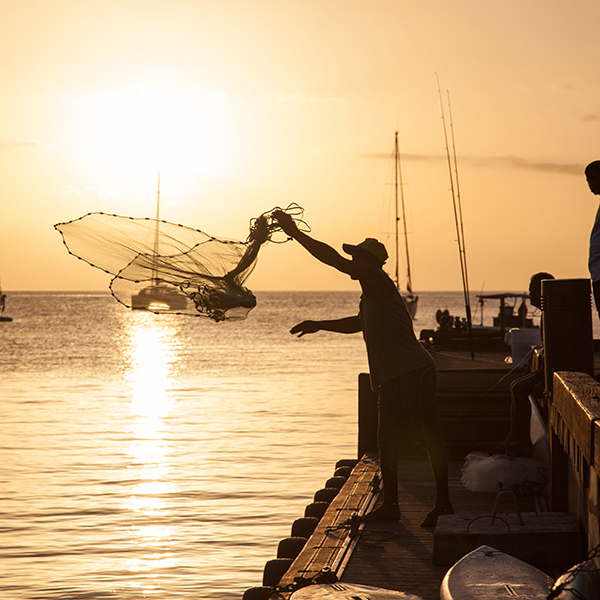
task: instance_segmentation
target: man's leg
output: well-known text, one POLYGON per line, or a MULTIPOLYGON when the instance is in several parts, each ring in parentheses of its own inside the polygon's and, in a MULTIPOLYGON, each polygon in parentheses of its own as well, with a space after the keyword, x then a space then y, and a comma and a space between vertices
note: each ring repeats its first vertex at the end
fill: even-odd
POLYGON ((395 381, 383 383, 379 394, 378 405, 378 434, 379 456, 382 480, 383 494, 383 504, 363 517, 367 521, 399 521, 400 513, 398 497, 398 475, 399 445, 400 436, 397 428, 398 416, 396 412, 394 398, 397 393, 397 386, 395 381))
POLYGON ((443 439, 440 435, 437 440, 430 442, 427 450, 431 467, 436 485, 436 499, 434 508, 428 514, 420 526, 425 527, 433 527, 436 525, 438 516, 448 514, 455 514, 449 496, 448 473, 448 463, 446 447, 443 439))
POLYGON ((592 284, 593 295, 597 312, 600 318, 600 281, 593 281, 592 284))
POLYGON ((428 514, 422 523, 421 527, 435 527, 439 515, 450 514, 455 514, 449 496, 448 473, 448 460, 446 447, 442 432, 436 405, 436 376, 435 367, 424 371, 421 376, 419 392, 420 404, 420 413, 422 417, 423 436, 434 478, 436 485, 436 499, 434 507, 428 514))
POLYGON ((382 477, 383 497, 384 497, 382 505, 364 516, 362 520, 369 521, 391 521, 395 522, 399 520, 401 515, 399 507, 398 494, 398 461, 391 459, 384 451, 382 454, 380 446, 380 464, 382 477))

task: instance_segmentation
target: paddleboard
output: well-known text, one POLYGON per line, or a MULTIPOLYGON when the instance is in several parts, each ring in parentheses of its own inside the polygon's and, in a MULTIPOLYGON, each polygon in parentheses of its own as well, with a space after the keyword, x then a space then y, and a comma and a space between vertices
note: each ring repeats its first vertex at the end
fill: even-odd
POLYGON ((584 563, 576 565, 558 578, 552 588, 552 595, 555 600, 600 600, 600 572, 591 560, 584 563))
POLYGON ((442 582, 440 593, 441 600, 514 600, 518 599, 527 600, 545 600, 551 588, 553 580, 540 570, 514 557, 487 546, 481 546, 465 556, 452 566, 446 574, 442 582))
POLYGON ((423 600, 420 597, 409 593, 368 586, 339 582, 329 584, 318 584, 310 585, 294 592, 291 596, 290 600, 423 600))

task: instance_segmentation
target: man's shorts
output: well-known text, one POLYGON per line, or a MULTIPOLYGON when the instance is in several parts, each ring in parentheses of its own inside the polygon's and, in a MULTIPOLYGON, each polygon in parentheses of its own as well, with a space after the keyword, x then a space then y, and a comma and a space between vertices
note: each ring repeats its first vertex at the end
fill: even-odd
POLYGON ((432 364, 404 374, 382 384, 379 394, 379 444, 399 448, 409 448, 416 442, 426 448, 441 439, 441 431, 436 403, 436 366, 432 364))

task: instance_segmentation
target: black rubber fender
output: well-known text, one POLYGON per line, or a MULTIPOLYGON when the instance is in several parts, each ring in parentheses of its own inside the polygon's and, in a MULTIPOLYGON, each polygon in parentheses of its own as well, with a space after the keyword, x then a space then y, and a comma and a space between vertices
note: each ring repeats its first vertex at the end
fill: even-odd
POLYGON ((339 476, 347 478, 349 477, 352 471, 352 468, 348 466, 342 466, 335 469, 334 476, 339 476))
POLYGON ((263 587, 254 587, 246 590, 243 595, 243 600, 267 600, 274 591, 274 587, 261 586, 263 587))
POLYGON ((318 502, 313 502, 307 505, 305 509, 304 517, 315 517, 320 520, 325 513, 330 503, 320 501, 318 502))
POLYGON ((289 537, 281 540, 278 545, 277 552, 277 558, 290 558, 295 559, 300 554, 308 539, 304 537, 289 537))
POLYGON ((293 562, 293 558, 277 558, 268 561, 265 565, 263 573, 263 587, 274 587, 278 585, 281 579, 293 562))
POLYGON ((325 486, 326 488, 333 487, 339 489, 343 486, 347 479, 346 477, 339 476, 335 476, 328 479, 325 486))
POLYGON ((291 532, 291 537, 303 537, 308 539, 312 534, 318 525, 319 519, 315 517, 303 517, 295 520, 292 525, 291 532))
POLYGON ((339 492, 339 488, 322 488, 316 491, 314 495, 314 502, 326 502, 331 503, 336 496, 339 492))

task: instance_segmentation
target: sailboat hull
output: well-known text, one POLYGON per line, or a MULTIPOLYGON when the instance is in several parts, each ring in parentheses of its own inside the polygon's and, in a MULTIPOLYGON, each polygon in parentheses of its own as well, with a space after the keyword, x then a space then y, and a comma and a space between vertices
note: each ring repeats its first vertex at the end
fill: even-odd
POLYGON ((163 286, 150 286, 133 295, 131 299, 131 308, 135 310, 147 310, 155 312, 166 311, 183 310, 187 307, 189 302, 187 297, 177 292, 175 289, 163 286))
POLYGON ((410 316, 414 320, 416 317, 418 306, 418 296, 410 294, 405 295, 401 295, 404 301, 410 316))

